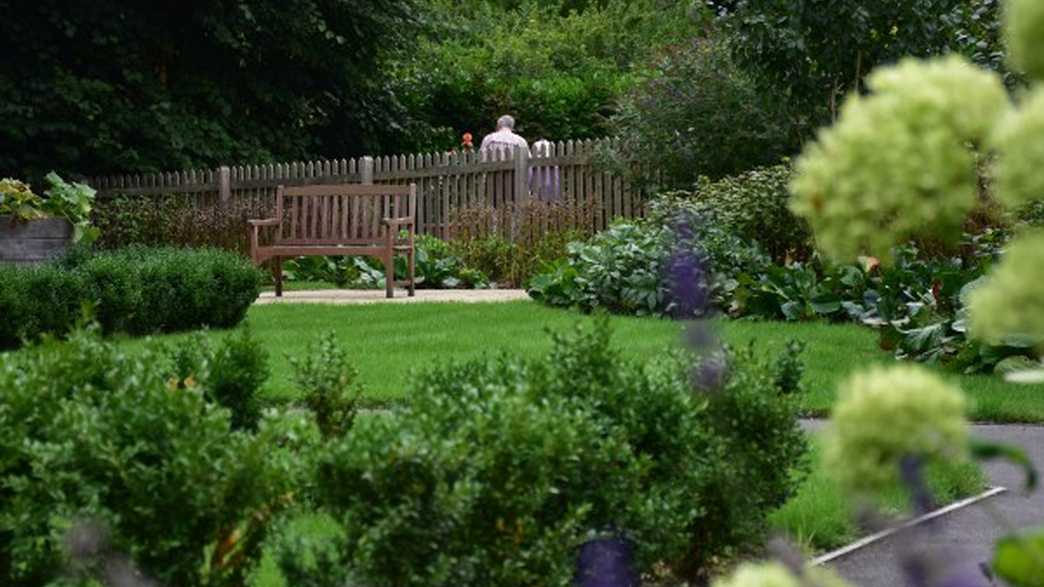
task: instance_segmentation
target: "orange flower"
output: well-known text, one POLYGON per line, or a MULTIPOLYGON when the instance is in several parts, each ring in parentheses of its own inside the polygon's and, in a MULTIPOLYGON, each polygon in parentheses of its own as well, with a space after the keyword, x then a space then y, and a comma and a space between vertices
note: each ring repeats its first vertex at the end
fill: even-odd
POLYGON ((872 272, 880 267, 880 261, 877 257, 869 256, 864 259, 864 268, 867 273, 872 272))
POLYGON ((473 148, 473 135, 469 132, 465 132, 462 137, 462 146, 466 148, 473 148))

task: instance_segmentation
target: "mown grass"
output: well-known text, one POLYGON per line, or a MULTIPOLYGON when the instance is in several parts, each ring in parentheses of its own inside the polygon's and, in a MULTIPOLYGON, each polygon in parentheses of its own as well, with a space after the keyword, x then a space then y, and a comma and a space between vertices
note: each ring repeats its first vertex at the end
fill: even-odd
MULTIPOLYGON (((254 306, 248 316, 248 325, 269 351, 273 374, 265 392, 274 401, 295 397, 287 356, 306 353, 306 345, 324 331, 333 330, 351 354, 368 398, 375 401, 407 400, 411 373, 438 365, 504 352, 535 358, 551 348, 547 330, 560 331, 592 318, 568 311, 548 308, 531 301, 504 303, 474 304, 421 303, 413 304, 332 305, 292 304, 254 306)), ((806 415, 827 415, 835 399, 838 383, 855 370, 871 365, 892 363, 891 355, 878 349, 875 332, 865 327, 847 324, 759 322, 723 320, 717 323, 722 339, 733 345, 754 343, 765 352, 774 353, 792 338, 804 342, 807 393, 802 400, 806 415)), ((992 376, 943 374, 961 386, 971 401, 970 417, 978 421, 1044 422, 1044 385, 1012 385, 992 376)), ((647 361, 681 345, 684 324, 661 319, 612 316, 615 344, 629 357, 647 361)), ((122 342, 132 348, 148 344, 141 338, 122 342)), ((175 342, 187 334, 156 337, 167 342, 175 342)))

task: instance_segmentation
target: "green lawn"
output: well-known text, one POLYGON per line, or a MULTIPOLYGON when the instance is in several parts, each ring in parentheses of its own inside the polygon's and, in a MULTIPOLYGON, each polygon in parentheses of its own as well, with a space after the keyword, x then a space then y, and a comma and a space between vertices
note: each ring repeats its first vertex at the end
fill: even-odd
MULTIPOLYGON (((273 376, 265 393, 274 399, 294 397, 286 355, 303 355, 307 343, 323 331, 333 330, 351 353, 369 397, 377 401, 405 399, 411 372, 454 360, 462 360, 505 351, 535 357, 550 348, 546 329, 562 330, 587 317, 568 311, 548 308, 530 301, 490 304, 382 304, 347 306, 301 304, 255 306, 249 312, 248 323, 270 352, 273 376)), ((806 382, 809 392, 803 400, 807 415, 825 415, 834 401, 837 382, 856 368, 893 361, 888 353, 878 350, 874 331, 857 325, 727 321, 718 324, 723 339, 737 346, 752 341, 772 353, 790 339, 805 341, 806 382)), ((947 374, 965 390, 972 402, 971 417, 981 421, 1044 422, 1044 385, 1012 385, 991 376, 962 376, 947 374)), ((683 324, 662 319, 613 316, 614 341, 630 356, 640 359, 654 358, 680 343, 683 324)), ((123 341, 128 347, 142 347, 146 341, 138 339, 123 341)), ((185 334, 155 337, 165 341, 176 341, 185 334)))

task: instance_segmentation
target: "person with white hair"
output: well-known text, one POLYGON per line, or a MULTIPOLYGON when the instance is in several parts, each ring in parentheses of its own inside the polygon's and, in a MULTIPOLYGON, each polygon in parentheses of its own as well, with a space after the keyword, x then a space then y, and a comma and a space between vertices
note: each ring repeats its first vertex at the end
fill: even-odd
POLYGON ((553 149, 551 143, 544 139, 539 139, 533 144, 532 149, 534 157, 530 160, 529 185, 530 191, 533 197, 541 201, 561 201, 561 188, 560 171, 558 165, 546 165, 546 160, 551 157, 553 149))
POLYGON ((530 155, 529 147, 527 141, 522 137, 514 132, 515 121, 513 117, 509 115, 504 115, 497 119, 497 124, 495 132, 489 134, 484 137, 480 149, 482 151, 489 151, 499 149, 510 151, 517 148, 525 151, 527 155, 530 155))

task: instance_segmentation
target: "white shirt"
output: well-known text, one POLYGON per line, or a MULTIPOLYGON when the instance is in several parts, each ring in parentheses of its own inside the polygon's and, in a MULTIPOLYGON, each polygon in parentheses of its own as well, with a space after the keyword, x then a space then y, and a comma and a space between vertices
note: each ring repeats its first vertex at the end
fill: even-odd
POLYGON ((480 150, 484 151, 494 149, 503 149, 510 150, 517 148, 524 150, 530 156, 529 145, 524 138, 509 129, 501 129, 484 137, 481 145, 480 150))

